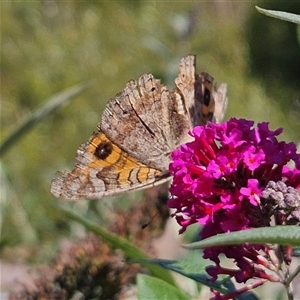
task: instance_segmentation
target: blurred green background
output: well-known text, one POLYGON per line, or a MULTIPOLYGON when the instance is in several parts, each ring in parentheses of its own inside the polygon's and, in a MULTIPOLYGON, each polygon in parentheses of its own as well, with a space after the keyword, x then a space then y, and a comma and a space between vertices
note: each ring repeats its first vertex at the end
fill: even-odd
MULTIPOLYGON (((259 1, 255 2, 215 1, 150 1, 47 1, 1 2, 1 139, 7 138, 21 121, 30 116, 34 110, 44 104, 46 99, 68 87, 94 79, 96 84, 46 118, 19 141, 1 159, 1 237, 2 249, 11 249, 18 246, 34 248, 37 254, 29 259, 43 261, 45 253, 51 253, 62 236, 69 236, 77 232, 57 209, 61 205, 72 205, 82 214, 93 216, 93 212, 103 213, 110 203, 119 197, 93 202, 68 203, 54 198, 49 191, 51 181, 57 170, 70 170, 74 166, 76 150, 81 143, 86 142, 100 120, 102 110, 109 99, 122 90, 128 80, 138 78, 141 74, 151 72, 172 89, 177 75, 180 58, 188 54, 197 54, 198 71, 207 71, 219 82, 228 82, 229 107, 226 118, 240 117, 269 122, 272 129, 284 127, 284 140, 298 143, 300 139, 300 68, 299 31, 296 25, 266 17, 256 11, 254 5, 269 9, 277 9, 295 13, 300 13, 300 3, 293 1, 259 1)), ((14 260, 9 251, 1 251, 5 259, 14 260)))

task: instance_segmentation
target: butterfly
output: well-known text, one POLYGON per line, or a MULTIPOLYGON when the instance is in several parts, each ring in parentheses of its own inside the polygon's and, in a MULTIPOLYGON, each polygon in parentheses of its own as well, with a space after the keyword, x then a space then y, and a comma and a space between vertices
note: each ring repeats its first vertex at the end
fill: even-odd
POLYGON ((209 121, 220 123, 224 116, 227 105, 227 85, 223 83, 217 88, 214 79, 207 73, 196 74, 196 56, 190 55, 180 59, 179 74, 175 81, 176 88, 171 91, 151 74, 141 75, 137 81, 131 80, 127 83, 124 89, 108 102, 103 112, 101 121, 88 142, 81 145, 77 151, 76 164, 72 172, 58 172, 59 177, 53 180, 51 186, 51 192, 54 196, 70 200, 83 199, 97 199, 133 190, 145 188, 162 183, 170 177, 169 172, 170 155, 173 150, 189 140, 188 131, 198 125, 204 125, 209 121))

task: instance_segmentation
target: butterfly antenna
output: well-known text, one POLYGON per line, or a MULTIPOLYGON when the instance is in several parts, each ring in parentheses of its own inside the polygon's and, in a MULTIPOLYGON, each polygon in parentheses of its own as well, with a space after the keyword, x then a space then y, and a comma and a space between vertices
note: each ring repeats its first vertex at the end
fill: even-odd
POLYGON ((141 226, 141 229, 144 229, 150 225, 153 220, 157 215, 159 213, 158 209, 154 215, 153 215, 149 221, 149 222, 146 223, 141 226))

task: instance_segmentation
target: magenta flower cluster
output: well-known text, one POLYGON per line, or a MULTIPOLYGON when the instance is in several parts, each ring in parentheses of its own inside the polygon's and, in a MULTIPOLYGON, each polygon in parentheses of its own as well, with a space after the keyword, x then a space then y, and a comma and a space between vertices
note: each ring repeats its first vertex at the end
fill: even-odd
MULTIPOLYGON (((194 223, 199 223, 203 225, 201 237, 206 238, 217 234, 266 226, 270 226, 270 222, 274 211, 273 207, 266 205, 262 193, 270 181, 283 181, 286 185, 296 189, 300 188, 300 156, 296 151, 296 144, 278 141, 276 137, 281 133, 282 129, 270 131, 266 122, 261 123, 254 127, 254 121, 234 118, 221 125, 210 123, 208 125, 195 127, 190 133, 194 140, 183 145, 172 153, 172 162, 170 166, 170 172, 173 176, 173 181, 170 188, 171 196, 168 203, 169 207, 175 209, 173 215, 181 226, 181 233, 185 231, 188 226, 194 223), (292 162, 295 166, 289 167, 285 164, 292 162)), ((213 260, 215 265, 206 269, 209 274, 215 281, 219 274, 227 274, 233 277, 239 282, 244 282, 250 278, 258 277, 263 278, 268 276, 258 266, 266 263, 258 254, 259 250, 267 250, 261 245, 240 245, 204 249, 204 257, 213 260), (223 253, 234 260, 238 268, 234 270, 227 269, 220 266, 219 254, 223 253)), ((281 219, 284 224, 284 218, 281 219)))

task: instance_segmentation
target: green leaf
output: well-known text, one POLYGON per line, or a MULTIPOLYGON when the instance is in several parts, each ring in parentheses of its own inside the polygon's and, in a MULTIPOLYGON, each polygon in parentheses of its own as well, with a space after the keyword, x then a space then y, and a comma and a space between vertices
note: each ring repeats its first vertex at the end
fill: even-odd
MULTIPOLYGON (((177 261, 175 260, 153 259, 148 260, 134 259, 133 258, 132 262, 143 264, 143 265, 148 264, 156 264, 161 266, 169 270, 176 272, 189 278, 196 281, 204 284, 207 283, 208 277, 206 271, 205 273, 205 268, 211 263, 210 261, 202 258, 201 252, 197 252, 193 251, 194 252, 189 252, 188 256, 183 259, 177 261)), ((210 285, 208 286, 214 287, 214 285, 210 285)))
MULTIPOLYGON (((151 264, 156 264, 161 266, 171 271, 178 273, 199 283, 213 289, 218 291, 223 294, 228 294, 228 293, 236 291, 236 289, 230 278, 225 275, 223 280, 219 280, 212 282, 209 277, 205 270, 205 267, 212 263, 210 261, 202 258, 200 252, 193 251, 185 258, 177 261, 171 260, 156 259, 152 259, 147 261, 139 259, 132 261, 144 265, 151 264)), ((258 298, 252 293, 248 292, 241 295, 235 298, 238 300, 257 300, 258 298)))
MULTIPOLYGON (((218 290, 223 293, 227 293, 231 290, 222 287, 222 283, 217 281, 215 282, 210 281, 210 278, 206 272, 204 264, 202 263, 203 259, 200 257, 200 253, 198 253, 198 262, 191 263, 187 258, 178 261, 172 260, 154 259, 148 260, 144 260, 138 259, 132 261, 144 265, 154 264, 159 265, 166 269, 180 274, 197 282, 207 286, 214 289, 218 290)), ((210 261, 206 260, 206 264, 210 263, 210 261)))
POLYGON ((4 155, 4 153, 8 151, 10 147, 11 147, 20 139, 34 127, 38 123, 53 112, 53 111, 66 102, 72 99, 88 88, 90 86, 91 82, 89 83, 76 85, 60 92, 52 96, 51 98, 47 99, 43 105, 35 111, 25 120, 7 137, 4 140, 0 145, 0 157, 4 155))
POLYGON ((224 234, 219 234, 201 241, 190 244, 185 245, 182 247, 189 249, 201 249, 201 248, 224 245, 234 245, 246 243, 260 244, 264 244, 268 243, 275 244, 295 246, 300 246, 300 226, 274 226, 272 227, 268 227, 258 228, 246 230, 224 234))
POLYGON ((254 7, 259 11, 257 12, 259 12, 270 17, 272 17, 286 21, 292 22, 298 24, 300 24, 300 15, 284 12, 280 11, 270 10, 263 9, 257 6, 254 7))
POLYGON ((191 298, 189 297, 180 290, 160 279, 145 275, 141 274, 140 273, 137 277, 138 299, 152 299, 150 300, 160 299, 158 300, 165 299, 167 300, 172 299, 178 299, 187 300, 191 298))
MULTIPOLYGON (((114 248, 121 249, 126 257, 130 259, 138 258, 143 259, 149 259, 148 255, 125 238, 121 237, 116 234, 109 231, 95 223, 69 210, 61 208, 65 215, 71 219, 84 226, 88 230, 92 232, 101 237, 103 241, 109 244, 114 248)), ((170 284, 174 286, 176 285, 172 277, 169 272, 162 268, 151 264, 148 268, 151 273, 155 276, 163 279, 170 284)))

